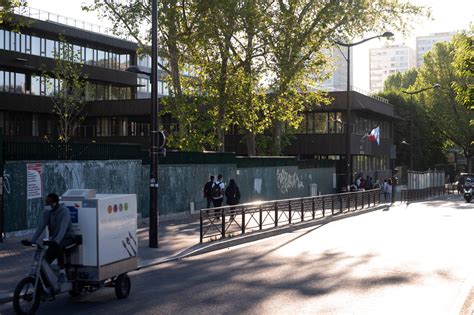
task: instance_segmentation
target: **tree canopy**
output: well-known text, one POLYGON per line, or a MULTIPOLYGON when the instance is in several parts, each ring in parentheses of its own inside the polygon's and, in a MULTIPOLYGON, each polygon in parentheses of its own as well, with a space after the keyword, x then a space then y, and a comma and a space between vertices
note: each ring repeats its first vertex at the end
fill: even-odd
MULTIPOLYGON (((256 143, 265 131, 271 130, 273 135, 271 150, 273 154, 281 154, 286 133, 297 128, 301 121, 300 113, 307 107, 324 104, 328 97, 315 87, 325 79, 328 72, 328 57, 322 52, 333 45, 336 39, 347 41, 363 36, 366 32, 381 33, 387 30, 402 33, 408 32, 411 20, 427 12, 419 6, 387 0, 360 1, 280 0, 224 0, 220 1, 192 0, 179 1, 164 0, 159 2, 159 54, 168 61, 160 65, 166 74, 170 86, 171 98, 165 102, 163 112, 171 114, 178 122, 177 132, 172 137, 174 146, 180 149, 215 149, 223 151, 226 131, 236 128, 245 140, 249 155, 256 154, 256 143), (185 69, 191 69, 192 77, 183 75, 185 69), (197 93, 200 100, 191 104, 188 100, 196 98, 197 93), (209 117, 201 122, 203 112, 209 117)), ((149 52, 150 38, 150 3, 139 0, 125 2, 113 1, 96 1, 85 9, 95 11, 112 22, 114 33, 134 38, 140 45, 139 52, 149 52)))
MULTIPOLYGON (((414 153, 414 161, 419 164, 418 159, 427 159, 431 154, 424 155, 424 152, 433 152, 436 158, 431 161, 431 168, 435 165, 440 153, 448 148, 457 147, 462 150, 469 164, 468 168, 472 171, 473 142, 473 72, 474 50, 471 31, 457 33, 450 42, 437 43, 424 57, 424 64, 418 69, 412 69, 404 73, 397 73, 390 76, 385 82, 384 96, 397 95, 399 96, 392 98, 397 112, 402 118, 410 116, 404 109, 406 101, 411 98, 406 94, 398 94, 402 91, 418 91, 439 84, 440 88, 427 90, 413 96, 414 118, 416 128, 414 134, 424 135, 421 139, 414 139, 413 145, 416 149, 423 148, 423 155, 414 153)), ((399 149, 403 152, 405 148, 398 145, 400 141, 408 139, 409 133, 404 121, 395 122, 395 140, 399 149)), ((405 164, 404 158, 401 154, 400 159, 405 164)))

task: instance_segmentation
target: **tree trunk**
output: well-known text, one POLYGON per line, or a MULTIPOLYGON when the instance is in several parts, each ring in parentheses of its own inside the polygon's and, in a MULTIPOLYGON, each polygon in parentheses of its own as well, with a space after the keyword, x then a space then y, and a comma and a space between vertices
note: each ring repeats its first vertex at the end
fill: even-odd
POLYGON ((179 60, 178 37, 176 13, 176 6, 173 1, 170 0, 171 6, 166 5, 166 8, 169 13, 168 16, 169 18, 167 46, 168 50, 170 67, 171 77, 173 87, 175 112, 177 113, 178 123, 178 132, 179 141, 180 145, 186 137, 187 132, 186 131, 187 125, 183 119, 182 106, 184 100, 181 83, 179 60))
POLYGON ((227 86, 228 64, 230 44, 230 37, 227 37, 223 46, 220 47, 221 60, 218 91, 219 91, 218 112, 218 122, 216 127, 217 131, 218 141, 218 152, 225 152, 225 130, 224 125, 225 119, 225 115, 227 103, 227 86))
POLYGON ((247 130, 246 132, 245 139, 246 137, 247 152, 248 156, 256 156, 256 139, 255 134, 247 130))
POLYGON ((283 124, 281 121, 277 120, 274 124, 273 135, 273 146, 272 151, 273 155, 277 156, 281 155, 282 151, 281 140, 283 132, 283 124))

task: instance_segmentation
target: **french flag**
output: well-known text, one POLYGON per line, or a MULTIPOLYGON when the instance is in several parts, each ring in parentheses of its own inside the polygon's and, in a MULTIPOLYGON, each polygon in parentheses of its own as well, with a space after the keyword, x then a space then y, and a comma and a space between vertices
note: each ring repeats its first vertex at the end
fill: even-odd
POLYGON ((381 128, 377 127, 373 129, 372 129, 369 134, 368 136, 368 140, 373 143, 374 142, 376 142, 379 146, 380 144, 380 129, 381 128))

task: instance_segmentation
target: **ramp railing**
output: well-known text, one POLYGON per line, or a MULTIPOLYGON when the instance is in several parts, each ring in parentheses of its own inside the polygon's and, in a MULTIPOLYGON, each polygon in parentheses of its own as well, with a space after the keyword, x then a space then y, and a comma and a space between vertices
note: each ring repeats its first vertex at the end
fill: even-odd
POLYGON ((315 220, 343 213, 365 209, 376 206, 380 203, 380 189, 373 189, 373 190, 307 197, 290 199, 248 203, 231 206, 225 206, 213 208, 208 208, 200 210, 200 242, 208 241, 212 241, 238 235, 243 235, 250 232, 259 231, 306 221, 315 220))

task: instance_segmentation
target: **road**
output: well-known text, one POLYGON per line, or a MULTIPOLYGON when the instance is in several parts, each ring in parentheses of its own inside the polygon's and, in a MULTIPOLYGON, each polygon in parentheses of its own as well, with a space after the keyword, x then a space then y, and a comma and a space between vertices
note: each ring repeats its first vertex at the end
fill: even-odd
MULTIPOLYGON (((438 200, 394 207, 387 211, 377 211, 340 220, 248 244, 142 270, 132 274, 132 293, 127 300, 116 300, 112 289, 105 289, 73 299, 63 294, 57 301, 41 304, 38 314, 155 314, 380 314, 458 314, 473 284, 474 256, 471 243, 474 239, 474 204, 466 204, 457 197, 450 200, 438 200)), ((11 304, 0 306, 0 314, 12 314, 11 304)))

